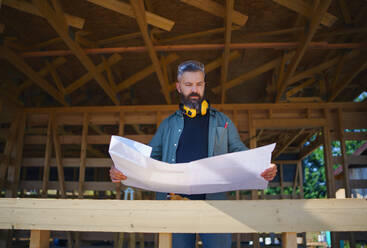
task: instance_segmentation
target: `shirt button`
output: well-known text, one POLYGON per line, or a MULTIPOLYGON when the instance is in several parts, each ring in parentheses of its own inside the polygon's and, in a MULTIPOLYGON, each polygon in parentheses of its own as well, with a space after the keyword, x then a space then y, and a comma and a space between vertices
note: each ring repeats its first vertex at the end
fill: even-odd
POLYGON ((177 144, 174 144, 174 146, 177 146, 177 144))
POLYGON ((172 159, 172 162, 176 161, 174 160, 176 159, 172 159))
POLYGON ((178 132, 181 132, 181 129, 178 129, 178 132))

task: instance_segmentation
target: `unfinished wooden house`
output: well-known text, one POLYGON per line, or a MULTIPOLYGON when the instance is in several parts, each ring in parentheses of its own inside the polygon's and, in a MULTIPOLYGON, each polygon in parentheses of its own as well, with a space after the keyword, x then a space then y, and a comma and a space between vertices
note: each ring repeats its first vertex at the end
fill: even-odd
POLYGON ((352 246, 367 239, 367 209, 365 200, 337 198, 357 198, 353 190, 367 188, 366 166, 367 162, 367 132, 367 105, 362 94, 367 88, 367 2, 362 0, 74 0, 0 0, 0 213, 0 247, 47 247, 65 242, 68 247, 88 247, 100 242, 109 247, 171 247, 169 232, 233 232, 233 247, 298 247, 306 247, 305 231, 331 231, 332 246, 338 248, 341 240, 348 240, 352 246), (279 190, 272 196, 261 190, 228 192, 229 200, 222 203, 153 201, 155 193, 136 189, 132 202, 125 185, 111 183, 108 171, 112 164, 108 151, 111 135, 119 135, 144 143, 149 143, 161 121, 177 109, 179 101, 175 86, 177 65, 190 58, 206 64, 206 96, 214 107, 227 114, 236 125, 244 143, 251 148, 277 142, 272 160, 278 165, 278 175, 268 186, 279 190), (328 200, 304 200, 304 159, 322 145, 328 200), (363 141, 361 146, 351 154, 347 152, 346 143, 351 140, 363 141), (339 152, 334 151, 336 142, 340 148, 339 152), (270 244, 263 241, 272 236, 270 244))

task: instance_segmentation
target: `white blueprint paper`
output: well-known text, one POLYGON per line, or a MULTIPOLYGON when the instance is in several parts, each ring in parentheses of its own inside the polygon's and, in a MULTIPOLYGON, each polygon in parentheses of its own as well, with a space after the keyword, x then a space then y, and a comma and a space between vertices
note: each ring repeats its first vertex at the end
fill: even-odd
POLYGON ((127 176, 127 180, 121 182, 126 185, 152 191, 160 192, 188 194, 197 194, 222 192, 236 190, 265 189, 268 183, 260 175, 264 170, 270 166, 271 154, 275 147, 275 144, 265 146, 245 151, 236 152, 202 159, 186 163, 171 164, 150 158, 152 148, 141 143, 125 138, 117 136, 112 136, 110 145, 109 152, 116 168, 122 172, 127 176))

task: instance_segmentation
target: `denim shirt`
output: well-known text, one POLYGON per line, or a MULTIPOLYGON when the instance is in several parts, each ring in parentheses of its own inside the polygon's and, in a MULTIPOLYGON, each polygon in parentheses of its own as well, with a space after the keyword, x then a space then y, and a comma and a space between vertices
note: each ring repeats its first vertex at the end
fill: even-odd
MULTIPOLYGON (((210 117, 209 118, 209 124, 208 157, 239 151, 247 150, 248 149, 243 143, 233 122, 224 114, 213 108, 209 108, 210 117)), ((168 117, 162 122, 153 138, 149 144, 152 148, 151 157, 157 160, 174 164, 176 161, 176 152, 179 140, 184 127, 184 118, 181 110, 177 110, 175 113, 168 117)), ((226 192, 221 192, 219 193, 206 194, 206 200, 223 200, 227 199, 226 192)), ((156 198, 158 200, 162 200, 166 199, 166 193, 157 193, 156 198)))

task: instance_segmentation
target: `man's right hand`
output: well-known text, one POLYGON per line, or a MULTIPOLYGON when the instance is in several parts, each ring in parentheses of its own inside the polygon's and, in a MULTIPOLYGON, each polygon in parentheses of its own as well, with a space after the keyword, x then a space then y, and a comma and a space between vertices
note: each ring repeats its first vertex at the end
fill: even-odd
POLYGON ((128 178, 125 175, 115 168, 115 166, 112 166, 109 172, 110 172, 110 177, 112 182, 114 183, 118 183, 122 180, 126 180, 128 178))

